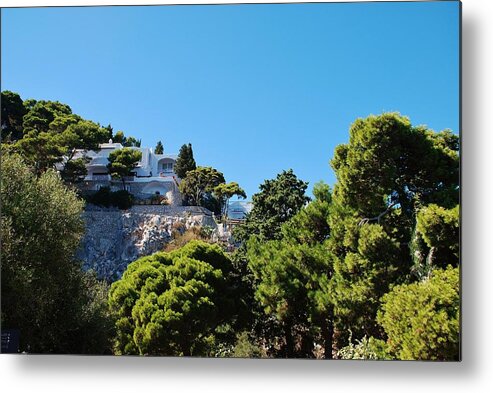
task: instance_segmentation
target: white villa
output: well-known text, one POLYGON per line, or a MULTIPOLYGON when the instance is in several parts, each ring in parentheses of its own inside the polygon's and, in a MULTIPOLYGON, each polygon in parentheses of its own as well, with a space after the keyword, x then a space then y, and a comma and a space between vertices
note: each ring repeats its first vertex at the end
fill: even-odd
MULTIPOLYGON (((142 153, 142 157, 134 171, 132 176, 125 178, 125 189, 138 198, 147 198, 151 196, 158 195, 166 196, 169 201, 174 204, 181 204, 181 198, 178 189, 180 180, 174 172, 174 166, 176 161, 177 155, 167 154, 155 154, 151 148, 130 147, 134 149, 138 150, 142 153)), ((113 151, 123 148, 123 144, 115 143, 110 139, 108 143, 100 144, 100 151, 89 151, 85 153, 86 157, 91 159, 87 166, 87 175, 82 183, 81 188, 86 191, 96 191, 103 187, 108 187, 113 190, 117 190, 122 189, 122 183, 120 179, 112 179, 107 167, 109 154, 113 151)), ((82 151, 77 155, 82 157, 82 151)))
MULTIPOLYGON (((138 199, 148 199, 155 196, 164 196, 170 205, 179 207, 182 203, 182 197, 178 187, 181 181, 174 171, 177 155, 173 154, 155 154, 151 148, 131 147, 142 152, 142 157, 131 176, 125 178, 125 189, 138 199)), ((108 171, 109 155, 112 151, 123 148, 123 144, 115 143, 110 139, 108 143, 99 144, 100 150, 96 151, 78 151, 73 158, 81 158, 85 155, 90 160, 86 166, 87 174, 82 182, 78 186, 82 191, 91 193, 97 191, 103 187, 107 187, 114 191, 120 190, 124 187, 121 179, 113 179, 108 171)), ((228 209, 228 219, 235 221, 241 221, 245 219, 245 215, 252 210, 252 203, 245 201, 230 201, 228 209)))

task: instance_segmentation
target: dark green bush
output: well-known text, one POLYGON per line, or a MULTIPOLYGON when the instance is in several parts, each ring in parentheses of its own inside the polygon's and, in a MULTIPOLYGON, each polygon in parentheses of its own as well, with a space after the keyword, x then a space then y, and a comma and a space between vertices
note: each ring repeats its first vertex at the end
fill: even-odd
POLYGON ((125 190, 121 190, 113 192, 107 187, 103 187, 92 195, 86 198, 87 202, 91 203, 98 206, 109 207, 116 207, 123 210, 129 209, 133 205, 134 201, 132 194, 125 190))

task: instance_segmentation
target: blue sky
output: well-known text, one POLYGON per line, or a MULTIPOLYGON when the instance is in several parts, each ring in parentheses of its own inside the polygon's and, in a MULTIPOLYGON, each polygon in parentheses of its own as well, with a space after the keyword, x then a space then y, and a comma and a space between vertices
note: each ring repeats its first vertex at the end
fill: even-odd
POLYGON ((227 181, 238 181, 250 197, 258 190, 258 184, 291 167, 300 178, 313 184, 322 179, 331 185, 336 181, 329 162, 337 145, 348 141, 348 128, 356 118, 388 111, 398 111, 410 117, 413 124, 425 124, 436 131, 448 128, 459 132, 459 3, 454 1, 435 2, 185 6, 2 9, 2 73, 1 88, 18 92, 22 98, 58 100, 70 105, 76 114, 142 139, 143 146, 153 147, 161 139, 168 153, 176 153, 182 144, 191 142, 198 165, 215 167, 224 173, 227 181))

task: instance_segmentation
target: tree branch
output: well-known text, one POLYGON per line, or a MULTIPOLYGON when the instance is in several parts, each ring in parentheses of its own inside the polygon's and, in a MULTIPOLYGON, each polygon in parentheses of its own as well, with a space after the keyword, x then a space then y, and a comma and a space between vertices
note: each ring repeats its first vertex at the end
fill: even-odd
POLYGON ((378 225, 380 222, 381 218, 389 212, 397 203, 398 202, 394 202, 388 206, 386 210, 377 215, 377 216, 369 218, 364 218, 359 222, 359 226, 361 226, 371 221, 377 221, 378 225))

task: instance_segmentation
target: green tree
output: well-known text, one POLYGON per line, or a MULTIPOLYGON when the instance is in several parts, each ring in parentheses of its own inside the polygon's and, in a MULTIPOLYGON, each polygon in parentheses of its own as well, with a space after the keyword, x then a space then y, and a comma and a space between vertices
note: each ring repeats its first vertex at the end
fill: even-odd
POLYGON ((387 343, 390 352, 397 358, 403 360, 459 360, 460 356, 459 347, 459 316, 460 306, 459 283, 459 269, 450 267, 445 270, 439 269, 433 271, 430 278, 420 282, 396 286, 392 291, 383 297, 383 304, 377 318, 379 322, 383 327, 388 338, 387 343))
MULTIPOLYGON (((294 243, 283 240, 260 241, 254 236, 248 241, 248 265, 255 278, 255 298, 261 305, 267 315, 274 316, 279 323, 283 336, 283 342, 281 353, 286 357, 313 357, 313 344, 315 331, 318 327, 327 328, 332 324, 330 306, 325 301, 328 283, 331 273, 331 262, 323 245, 315 245, 294 243)), ((331 359, 331 337, 325 333, 324 337, 327 341, 326 357, 331 359)))
POLYGON ((117 131, 115 135, 114 133, 113 139, 113 143, 119 143, 125 146, 126 138, 123 132, 123 131, 119 130, 121 131, 117 131))
POLYGON ((350 205, 362 216, 372 222, 380 222, 390 206, 398 206, 403 214, 403 219, 413 215, 416 201, 423 204, 434 203, 441 205, 453 203, 448 207, 454 207, 458 201, 458 137, 447 131, 436 133, 422 127, 413 127, 408 118, 395 113, 385 113, 379 116, 370 116, 365 119, 357 119, 350 128, 350 143, 337 147, 331 164, 337 175, 337 184, 334 190, 334 196, 350 205))
POLYGON ((154 153, 157 154, 162 154, 164 153, 164 149, 163 145, 161 141, 158 141, 155 148, 154 153))
POLYGON ((135 138, 131 136, 130 136, 128 137, 127 137, 125 142, 124 145, 126 147, 141 147, 141 141, 139 138, 138 140, 135 138))
MULTIPOLYGON (((24 113, 21 124, 17 118, 17 135, 22 137, 17 138, 14 148, 25 158, 30 165, 34 166, 38 175, 60 163, 65 165, 71 161, 77 152, 88 150, 97 150, 100 143, 107 141, 109 136, 109 129, 101 127, 96 123, 82 119, 79 115, 73 114, 69 106, 58 102, 27 100, 23 103, 24 113)), ((67 170, 68 174, 63 176, 66 180, 73 179, 74 169, 81 169, 80 163, 69 164, 67 170)), ((20 97, 16 96, 17 112, 20 112, 19 103, 20 97)), ((78 178, 84 175, 84 170, 78 170, 78 178)), ((84 152, 82 156, 77 158, 84 158, 84 152)), ((14 110, 6 108, 11 112, 14 110)))
POLYGON ((62 134, 69 126, 77 123, 83 120, 81 117, 75 114, 63 114, 61 115, 55 115, 54 120, 49 123, 48 128, 50 133, 58 134, 62 134))
POLYGON ((1 119, 2 141, 15 141, 23 137, 23 117, 27 111, 20 96, 16 93, 9 91, 3 91, 1 94, 1 119))
MULTIPOLYGON (((140 147, 141 145, 141 139, 137 140, 137 139, 131 136, 127 137, 125 136, 123 131, 121 131, 121 130, 116 132, 112 139, 114 144, 115 143, 119 143, 123 145, 125 147, 140 147)), ((113 130, 111 127, 111 131, 113 130)))
POLYGON ((2 288, 2 328, 20 329, 20 350, 35 353, 106 353, 109 349, 111 333, 111 320, 105 301, 99 295, 105 288, 83 273, 73 259, 84 231, 84 224, 81 218, 83 202, 78 199, 75 193, 64 186, 56 172, 50 169, 38 178, 19 156, 2 151, 1 164, 2 169, 1 188, 1 226, 2 248, 1 280, 2 288))
POLYGON ((233 232, 234 238, 240 246, 233 254, 234 270, 238 285, 242 290, 243 311, 240 320, 243 325, 239 328, 243 330, 249 329, 253 330, 255 335, 260 339, 266 338, 271 341, 280 335, 286 335, 282 330, 282 325, 273 314, 264 312, 265 307, 261 305, 255 297, 256 288, 258 281, 248 263, 247 248, 248 240, 255 235, 260 244, 265 241, 282 238, 281 225, 293 217, 310 199, 304 194, 308 184, 299 180, 291 170, 280 173, 275 179, 265 181, 260 187, 260 192, 253 196, 253 209, 247 216, 245 223, 235 228, 233 232))
MULTIPOLYGON (((329 289, 330 280, 333 274, 332 259, 325 243, 331 231, 326 222, 331 200, 330 189, 325 183, 317 183, 314 188, 315 199, 302 209, 293 217, 281 226, 279 240, 262 241, 258 235, 252 236, 247 244, 248 267, 254 276, 255 299, 259 302, 268 316, 274 317, 279 322, 284 342, 283 354, 288 357, 297 356, 314 357, 313 342, 320 343, 324 350, 324 357, 332 359, 333 312, 329 289)), ((268 341, 276 341, 277 337, 269 337, 268 341)))
POLYGON ((24 104, 28 112, 23 116, 23 125, 24 133, 32 132, 36 133, 49 132, 50 128, 50 124, 54 121, 57 116, 67 116, 72 114, 72 111, 70 107, 57 101, 48 101, 42 100, 38 101, 32 100, 27 100, 24 104))
POLYGON ((280 229, 282 224, 297 214, 300 209, 308 203, 310 199, 305 193, 308 183, 298 179, 291 169, 278 174, 276 178, 271 180, 267 180, 259 186, 260 192, 252 196, 253 207, 252 210, 247 216, 245 224, 237 228, 235 232, 235 238, 241 242, 246 242, 251 235, 259 235, 263 240, 279 239, 281 236, 280 229))
POLYGON ((283 225, 281 230, 283 238, 292 239, 300 243, 312 244, 321 243, 328 239, 330 235, 330 229, 328 221, 332 197, 330 188, 325 182, 319 182, 314 185, 313 190, 314 199, 297 213, 293 218, 289 220, 289 225, 283 225))
POLYGON ((109 140, 109 131, 105 128, 91 121, 81 120, 79 121, 68 125, 66 129, 60 135, 60 140, 65 150, 65 158, 69 161, 73 158, 76 152, 81 150, 85 151, 92 150, 98 150, 100 144, 109 140))
POLYGON ((179 186, 180 191, 190 205, 197 206, 204 206, 207 199, 211 197, 215 188, 221 184, 225 183, 224 175, 222 173, 211 167, 197 167, 196 169, 188 171, 185 177, 181 182, 179 186))
POLYGON ((416 217, 418 210, 432 203, 448 208, 456 207, 458 200, 458 179, 459 161, 457 136, 448 131, 435 133, 423 127, 413 127, 408 118, 395 113, 385 113, 381 115, 356 120, 351 126, 349 143, 337 147, 331 163, 337 179, 334 189, 329 218, 330 233, 329 248, 334 258, 334 275, 331 285, 333 297, 339 348, 348 344, 348 332, 352 331, 359 340, 364 336, 380 339, 384 333, 376 321, 376 314, 380 304, 380 298, 394 285, 409 282, 416 242, 412 241, 416 226, 416 217))
POLYGON ((15 149, 25 158, 26 162, 34 168, 37 175, 43 174, 46 170, 54 168, 55 164, 59 163, 63 161, 63 155, 65 151, 60 135, 47 132, 30 131, 26 135, 15 144, 15 149))
POLYGON ((73 159, 64 163, 63 169, 59 172, 62 178, 66 183, 75 184, 80 182, 84 180, 84 179, 87 174, 87 170, 86 166, 89 160, 84 158, 80 158, 76 159, 73 159))
POLYGON ((133 170, 141 159, 143 154, 138 150, 126 147, 120 149, 114 150, 109 154, 108 160, 109 162, 107 166, 108 170, 112 177, 120 178, 122 181, 123 188, 125 188, 125 177, 130 176, 133 170))
POLYGON ((228 207, 230 198, 236 195, 237 196, 244 199, 247 197, 245 191, 235 182, 228 183, 221 183, 213 189, 214 196, 219 200, 221 208, 221 212, 222 216, 226 219, 228 214, 228 207))
POLYGON ((54 121, 50 124, 50 129, 55 130, 60 124, 59 132, 55 139, 60 146, 63 153, 62 161, 63 165, 61 172, 62 178, 68 183, 76 183, 84 179, 87 173, 86 164, 91 160, 86 157, 87 150, 98 150, 100 144, 108 140, 109 136, 109 130, 91 121, 87 121, 79 118, 73 115, 69 115, 72 117, 56 117, 54 121))
POLYGON ((449 264, 455 267, 458 266, 459 260, 459 205, 452 209, 446 209, 435 204, 431 204, 419 210, 416 219, 416 227, 417 235, 420 235, 429 249, 426 260, 426 265, 444 268, 449 264))
POLYGON ((189 171, 193 171, 197 168, 195 160, 193 154, 192 146, 189 142, 189 144, 185 144, 181 147, 174 167, 174 171, 180 179, 184 179, 189 171))
POLYGON ((180 249, 167 253, 158 253, 139 259, 128 266, 121 279, 113 284, 110 291, 109 300, 110 307, 116 314, 118 319, 116 325, 117 332, 116 353, 123 354, 197 356, 206 355, 211 336, 215 335, 216 329, 230 320, 234 312, 233 289, 228 279, 231 268, 231 262, 217 245, 213 245, 199 241, 192 241, 180 249))

